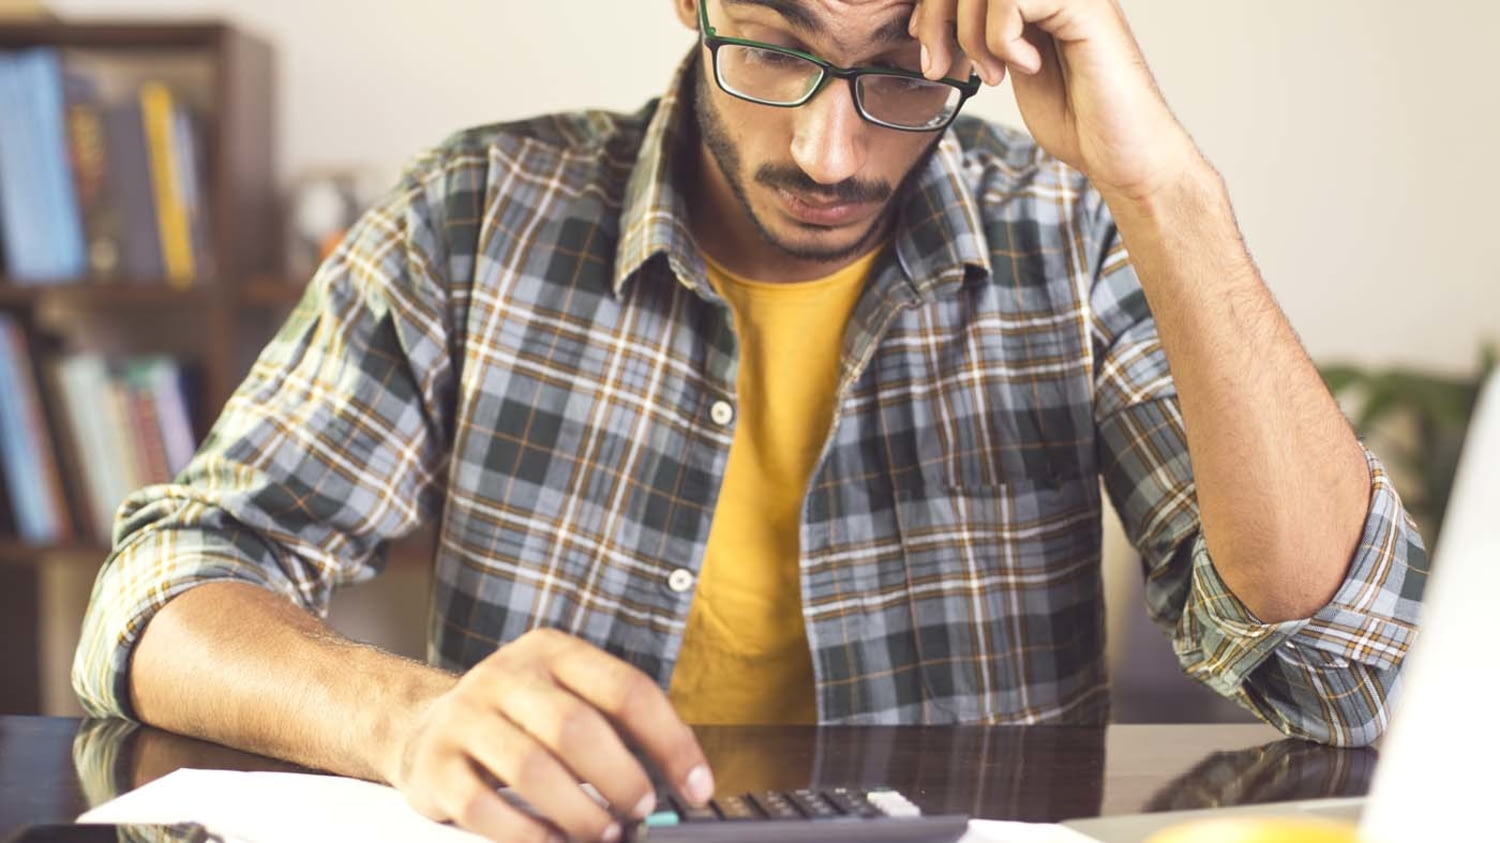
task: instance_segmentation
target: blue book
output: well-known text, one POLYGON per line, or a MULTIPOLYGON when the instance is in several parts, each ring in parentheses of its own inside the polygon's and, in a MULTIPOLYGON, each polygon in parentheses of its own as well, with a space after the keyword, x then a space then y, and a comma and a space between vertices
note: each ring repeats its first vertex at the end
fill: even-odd
POLYGON ((55 50, 44 48, 0 54, 0 222, 6 243, 5 272, 12 282, 25 284, 68 280, 80 276, 86 267, 86 255, 69 157, 62 92, 61 65, 55 50))
POLYGON ((70 156, 70 146, 66 123, 63 70, 57 50, 49 48, 39 48, 22 53, 28 72, 27 89, 35 119, 36 163, 45 210, 46 245, 49 273, 46 281, 69 281, 85 276, 88 271, 87 255, 70 156))
POLYGON ((64 538, 68 528, 62 505, 61 491, 54 461, 50 459, 50 442, 45 441, 44 417, 26 349, 24 331, 11 315, 0 313, 0 394, 6 397, 0 404, 0 459, 17 529, 23 541, 38 544, 52 543, 64 538))
POLYGON ((0 154, 4 158, 0 165, 0 183, 4 190, 4 222, 7 229, 8 259, 7 272, 13 281, 21 283, 48 276, 50 270, 45 253, 46 228, 36 169, 35 138, 32 129, 33 119, 26 89, 27 75, 21 53, 10 53, 0 67, 0 154))
POLYGON ((30 171, 26 155, 27 137, 26 112, 21 70, 15 53, 0 52, 0 225, 3 229, 6 246, 5 274, 17 281, 38 273, 44 268, 37 255, 39 236, 36 223, 36 206, 29 187, 30 171))

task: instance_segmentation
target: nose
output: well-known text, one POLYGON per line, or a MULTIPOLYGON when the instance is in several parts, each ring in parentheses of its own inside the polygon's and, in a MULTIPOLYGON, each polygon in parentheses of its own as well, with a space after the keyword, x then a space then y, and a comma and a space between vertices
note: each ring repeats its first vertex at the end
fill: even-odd
POLYGON ((849 80, 836 79, 809 102, 796 110, 796 123, 791 151, 793 159, 806 174, 820 184, 830 185, 839 183, 855 175, 865 165, 867 133, 869 126, 857 112, 848 88, 849 80))

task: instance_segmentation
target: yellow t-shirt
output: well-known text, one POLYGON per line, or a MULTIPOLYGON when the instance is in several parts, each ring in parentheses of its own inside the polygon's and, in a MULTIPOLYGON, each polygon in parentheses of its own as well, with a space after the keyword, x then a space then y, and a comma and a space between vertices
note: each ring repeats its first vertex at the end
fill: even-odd
POLYGON ((680 656, 671 679, 670 697, 680 716, 688 723, 816 723, 812 663, 803 619, 799 575, 799 536, 802 506, 811 474, 831 427, 845 327, 880 249, 876 249, 833 275, 805 283, 766 283, 736 277, 710 260, 709 280, 732 308, 740 348, 735 431, 680 656))

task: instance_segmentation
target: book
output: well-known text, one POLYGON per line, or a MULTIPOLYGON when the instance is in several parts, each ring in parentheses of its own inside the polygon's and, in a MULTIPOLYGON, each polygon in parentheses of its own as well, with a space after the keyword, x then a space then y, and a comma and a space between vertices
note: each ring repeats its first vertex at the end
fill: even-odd
POLYGON ((56 283, 73 279, 84 273, 86 262, 65 130, 61 62, 56 51, 48 47, 0 53, 0 113, 12 118, 0 121, 0 227, 4 227, 7 244, 6 273, 14 282, 25 284, 56 283))
POLYGON ((202 147, 202 125, 196 114, 184 104, 179 103, 174 114, 174 151, 181 166, 180 193, 187 219, 191 247, 196 277, 212 277, 214 270, 213 263, 212 232, 209 208, 205 193, 206 162, 202 147))
POLYGON ((13 523, 20 538, 28 543, 45 544, 60 542, 70 537, 72 529, 57 462, 35 377, 35 371, 24 330, 13 316, 0 312, 0 455, 13 523))
MULTIPOLYGON (((40 249, 45 233, 36 210, 38 203, 33 164, 29 157, 31 142, 27 119, 2 119, 0 123, 0 224, 6 244, 4 274, 18 283, 25 283, 32 278, 47 274, 46 260, 40 249)), ((17 53, 0 51, 0 114, 24 116, 28 111, 20 62, 17 53)))
POLYGON ((97 79, 65 66, 64 82, 70 160, 76 185, 78 206, 82 221, 90 273, 94 278, 106 281, 113 280, 119 271, 121 259, 119 210, 113 193, 110 175, 106 115, 97 79))
POLYGON ((27 91, 31 95, 35 124, 37 156, 34 162, 40 176, 47 218, 47 237, 50 272, 49 282, 68 282, 87 274, 87 259, 77 199, 77 190, 69 161, 62 63, 57 49, 38 48, 22 52, 23 62, 28 69, 27 91))
POLYGON ((78 462, 80 484, 87 502, 85 519, 86 531, 95 539, 108 542, 111 536, 114 514, 131 490, 129 470, 124 462, 129 450, 120 447, 117 437, 119 421, 112 406, 109 371, 105 359, 95 351, 67 355, 53 362, 52 379, 78 462))
POLYGON ((180 160, 177 150, 175 118, 176 107, 173 95, 167 85, 157 82, 150 82, 141 87, 140 97, 150 162, 151 180, 156 206, 158 227, 167 280, 173 287, 184 288, 192 286, 195 275, 193 248, 187 209, 183 200, 183 171, 187 163, 180 160))
POLYGON ((190 410, 189 392, 183 370, 177 361, 165 356, 152 356, 135 360, 127 366, 126 376, 132 380, 150 397, 162 445, 167 477, 174 478, 185 468, 195 454, 196 446, 190 410))
POLYGON ((114 179, 114 197, 119 217, 119 273, 133 280, 148 281, 164 278, 165 270, 142 110, 138 97, 106 108, 105 131, 107 139, 107 166, 114 179))
POLYGON ((137 469, 145 484, 152 485, 170 482, 173 474, 167 458, 157 406, 149 384, 143 383, 131 376, 133 370, 128 367, 121 382, 125 394, 134 441, 134 452, 137 463, 137 469))

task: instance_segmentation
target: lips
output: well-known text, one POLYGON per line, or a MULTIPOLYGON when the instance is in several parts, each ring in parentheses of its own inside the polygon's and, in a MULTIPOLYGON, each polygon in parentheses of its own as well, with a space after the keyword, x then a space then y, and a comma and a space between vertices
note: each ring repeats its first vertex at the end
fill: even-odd
POLYGON ((830 227, 842 226, 858 220, 870 210, 872 202, 851 202, 794 193, 783 188, 778 188, 776 192, 789 216, 806 224, 830 227))

